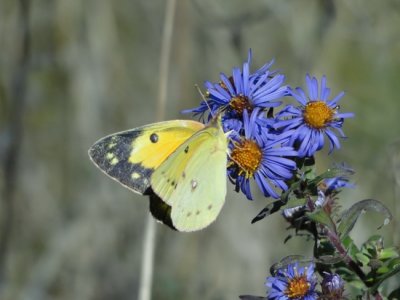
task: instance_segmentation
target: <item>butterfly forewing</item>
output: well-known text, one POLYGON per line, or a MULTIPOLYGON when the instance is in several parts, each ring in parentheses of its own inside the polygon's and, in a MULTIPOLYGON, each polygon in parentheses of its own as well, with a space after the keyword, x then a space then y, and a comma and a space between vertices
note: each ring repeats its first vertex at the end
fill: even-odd
POLYGON ((171 206, 171 217, 174 227, 180 231, 192 231, 201 229, 207 226, 216 219, 225 201, 226 189, 227 140, 219 121, 210 125, 195 134, 181 145, 156 169, 151 177, 151 185, 154 192, 165 202, 171 206))
POLYGON ((138 193, 143 194, 147 192, 150 186, 150 178, 156 168, 158 168, 167 158, 172 153, 185 141, 190 138, 193 134, 204 128, 203 124, 195 121, 185 120, 175 120, 151 124, 126 131, 110 135, 99 140, 89 149, 89 155, 92 161, 105 173, 126 187, 138 193))

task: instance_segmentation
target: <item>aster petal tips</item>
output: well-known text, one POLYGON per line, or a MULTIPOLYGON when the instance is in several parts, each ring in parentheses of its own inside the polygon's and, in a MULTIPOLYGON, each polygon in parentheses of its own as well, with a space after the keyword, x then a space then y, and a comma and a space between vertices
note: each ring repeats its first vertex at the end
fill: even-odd
POLYGON ((312 156, 317 151, 323 148, 325 144, 325 140, 329 140, 329 148, 330 152, 341 147, 338 137, 345 138, 342 129, 343 123, 345 118, 353 117, 354 113, 339 113, 338 101, 344 96, 344 92, 339 93, 333 100, 329 100, 330 90, 327 86, 327 81, 325 76, 322 77, 319 84, 317 78, 306 74, 306 80, 308 95, 302 88, 288 89, 288 93, 300 104, 296 107, 291 105, 286 106, 277 116, 278 122, 274 125, 282 131, 293 130, 294 132, 289 144, 295 147, 299 152, 300 157, 312 156))
POLYGON ((243 63, 241 68, 233 67, 230 77, 221 72, 219 82, 215 83, 206 82, 205 86, 207 90, 207 98, 208 106, 201 103, 199 107, 183 111, 202 115, 206 113, 209 105, 211 109, 210 113, 215 115, 217 111, 222 111, 240 120, 241 120, 244 109, 250 112, 256 108, 265 109, 282 105, 278 99, 287 95, 287 86, 284 85, 285 76, 269 70, 272 64, 272 61, 254 72, 250 72, 250 67, 253 53, 249 50, 247 61, 243 63))

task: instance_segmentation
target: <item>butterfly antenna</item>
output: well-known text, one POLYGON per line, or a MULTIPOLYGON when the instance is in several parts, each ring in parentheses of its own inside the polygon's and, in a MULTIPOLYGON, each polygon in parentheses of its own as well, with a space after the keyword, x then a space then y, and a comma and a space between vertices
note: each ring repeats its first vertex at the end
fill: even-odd
POLYGON ((213 119, 215 118, 214 114, 213 113, 206 97, 198 85, 199 84, 195 84, 195 87, 205 103, 206 103, 207 106, 213 119))

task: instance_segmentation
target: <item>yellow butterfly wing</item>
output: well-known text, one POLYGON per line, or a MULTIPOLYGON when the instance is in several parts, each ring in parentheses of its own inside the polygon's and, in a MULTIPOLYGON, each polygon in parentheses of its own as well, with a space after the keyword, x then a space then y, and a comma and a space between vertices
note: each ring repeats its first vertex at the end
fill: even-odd
POLYGON ((183 143, 194 134, 205 127, 203 123, 187 120, 174 120, 170 121, 162 122, 147 125, 130 130, 112 134, 101 139, 94 144, 89 150, 89 155, 94 164, 100 168, 103 172, 126 187, 139 194, 148 194, 150 185, 150 178, 154 171, 158 167, 183 143))
POLYGON ((199 230, 207 226, 216 219, 224 203, 226 194, 227 139, 221 126, 220 118, 214 120, 205 128, 196 133, 176 149, 154 172, 151 177, 151 186, 154 192, 165 202, 171 206, 171 219, 174 227, 180 231, 192 231, 199 230))

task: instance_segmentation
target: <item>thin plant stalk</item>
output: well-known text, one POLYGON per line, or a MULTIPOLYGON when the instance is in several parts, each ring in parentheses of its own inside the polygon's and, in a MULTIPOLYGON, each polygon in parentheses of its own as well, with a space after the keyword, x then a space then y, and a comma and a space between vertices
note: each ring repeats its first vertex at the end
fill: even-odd
MULTIPOLYGON (((167 85, 171 48, 176 0, 167 0, 166 5, 165 18, 162 37, 162 42, 160 54, 160 62, 159 83, 158 90, 157 111, 156 115, 157 121, 163 120, 165 116, 165 111, 167 96, 167 85)), ((150 300, 151 298, 154 261, 154 253, 156 242, 156 229, 155 222, 152 216, 149 214, 147 218, 144 238, 142 260, 138 300, 150 300)))

